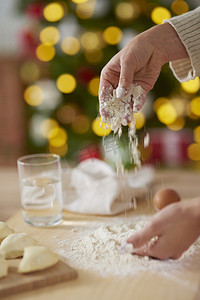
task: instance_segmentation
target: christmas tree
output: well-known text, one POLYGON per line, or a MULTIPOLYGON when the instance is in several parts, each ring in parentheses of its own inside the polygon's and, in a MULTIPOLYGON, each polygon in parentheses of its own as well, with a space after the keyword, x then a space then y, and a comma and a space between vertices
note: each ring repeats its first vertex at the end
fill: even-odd
MULTIPOLYGON (((19 2, 19 10, 27 15, 30 20, 30 26, 22 33, 22 41, 23 49, 22 53, 23 61, 20 71, 20 75, 24 85, 24 97, 26 108, 28 152, 47 152, 56 153, 71 161, 76 161, 91 157, 102 157, 101 145, 103 136, 112 136, 111 130, 101 123, 98 113, 98 92, 100 72, 109 59, 115 54, 131 39, 136 35, 157 24, 161 24, 163 20, 186 12, 196 7, 191 3, 181 0, 168 1, 164 4, 160 1, 137 0, 133 1, 111 0, 84 0, 42 1, 24 0, 19 2)), ((200 160, 195 153, 200 151, 200 128, 198 124, 200 114, 198 109, 200 104, 199 89, 199 77, 187 83, 180 84, 174 77, 168 66, 166 64, 162 69, 160 76, 143 109, 135 115, 137 132, 139 137, 143 137, 146 131, 152 128, 167 128, 169 132, 185 132, 186 127, 194 131, 194 140, 187 139, 186 156, 195 161, 200 160)), ((146 161, 156 158, 157 151, 152 152, 152 148, 144 149, 140 148, 146 161)), ((184 137, 188 135, 184 133, 184 137)))

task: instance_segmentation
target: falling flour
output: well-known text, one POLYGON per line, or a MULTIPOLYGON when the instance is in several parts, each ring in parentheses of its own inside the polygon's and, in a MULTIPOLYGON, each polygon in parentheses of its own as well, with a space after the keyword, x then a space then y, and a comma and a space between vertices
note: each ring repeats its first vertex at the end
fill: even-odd
POLYGON ((177 273, 193 269, 199 270, 200 266, 200 241, 197 240, 178 260, 171 260, 171 259, 163 261, 152 259, 148 257, 141 257, 127 253, 123 254, 119 251, 120 247, 127 239, 131 235, 141 229, 148 220, 148 217, 141 216, 139 221, 132 223, 117 223, 109 225, 102 224, 98 225, 93 224, 89 229, 78 229, 78 232, 74 233, 76 236, 74 240, 72 238, 64 240, 56 241, 58 246, 56 252, 67 259, 67 262, 73 267, 80 269, 93 271, 102 276, 106 277, 110 275, 123 277, 132 276, 142 271, 147 271, 159 273, 166 276, 168 275, 176 277, 177 273))
MULTIPOLYGON (((141 86, 133 84, 127 93, 123 88, 119 86, 116 90, 105 92, 104 87, 102 93, 106 94, 105 101, 101 101, 101 110, 107 116, 102 118, 107 124, 108 126, 109 122, 111 127, 114 133, 118 133, 119 139, 122 134, 122 125, 127 126, 129 121, 130 124, 128 129, 129 145, 131 155, 130 160, 131 163, 134 163, 136 168, 140 168, 141 164, 140 153, 138 149, 138 139, 136 133, 135 120, 133 116, 133 112, 137 112, 142 105, 143 100, 142 96, 144 92, 141 86)), ((121 161, 118 156, 116 163, 116 167, 119 175, 121 170, 124 174, 123 167, 121 161)))

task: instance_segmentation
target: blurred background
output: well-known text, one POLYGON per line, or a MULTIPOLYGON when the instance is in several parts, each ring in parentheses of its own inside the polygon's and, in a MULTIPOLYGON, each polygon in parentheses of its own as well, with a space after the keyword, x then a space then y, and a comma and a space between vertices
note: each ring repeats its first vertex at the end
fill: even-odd
MULTIPOLYGON (((121 140, 114 140, 110 128, 106 128, 101 122, 98 112, 98 94, 99 78, 101 70, 111 57, 115 54, 133 37, 156 24, 161 24, 163 20, 190 11, 199 5, 199 0, 131 0, 127 1, 117 0, 74 0, 52 1, 20 0, 8 0, 0 2, 0 152, 0 166, 15 166, 17 158, 22 155, 40 152, 58 153, 68 165, 72 166, 85 159, 95 157, 112 161, 115 150, 120 151, 127 168, 131 167, 124 151, 127 147, 127 128, 123 128, 124 133, 121 140)), ((180 84, 174 77, 168 65, 165 65, 153 90, 149 93, 148 98, 142 110, 135 115, 139 144, 143 163, 152 163, 158 166, 200 168, 200 84, 198 76, 192 81, 180 84), (145 149, 144 138, 148 132, 150 136, 150 144, 145 149)))

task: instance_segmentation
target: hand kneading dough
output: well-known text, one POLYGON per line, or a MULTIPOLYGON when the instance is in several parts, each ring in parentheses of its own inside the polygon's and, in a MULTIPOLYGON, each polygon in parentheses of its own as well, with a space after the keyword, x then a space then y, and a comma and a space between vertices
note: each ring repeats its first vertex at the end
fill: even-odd
POLYGON ((47 248, 43 246, 31 246, 24 249, 24 255, 19 265, 18 272, 21 273, 26 273, 30 272, 44 269, 49 267, 52 266, 58 262, 59 258, 57 254, 52 252, 47 248))
POLYGON ((3 277, 7 276, 8 272, 8 262, 5 260, 1 258, 0 259, 0 278, 3 277))
POLYGON ((37 244, 37 241, 27 234, 25 233, 19 233, 15 234, 11 234, 4 239, 0 246, 0 253, 3 257, 4 258, 8 259, 11 258, 15 258, 23 256, 25 246, 26 247, 31 246, 37 244))
POLYGON ((0 222, 0 244, 2 240, 6 238, 6 237, 14 232, 14 230, 9 227, 6 223, 2 222, 0 222))

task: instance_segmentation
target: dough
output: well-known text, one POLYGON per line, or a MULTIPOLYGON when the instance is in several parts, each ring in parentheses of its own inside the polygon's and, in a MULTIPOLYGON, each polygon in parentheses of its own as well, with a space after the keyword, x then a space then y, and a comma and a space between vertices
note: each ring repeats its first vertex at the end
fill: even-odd
POLYGON ((17 233, 15 234, 11 234, 4 239, 0 246, 0 253, 3 257, 4 258, 8 259, 11 258, 15 258, 23 256, 25 246, 26 247, 31 246, 36 244, 37 242, 36 240, 29 235, 25 233, 17 233))
POLYGON ((0 258, 0 278, 4 277, 8 275, 8 262, 2 258, 0 258))
POLYGON ((24 250, 24 256, 19 265, 18 270, 19 273, 26 273, 30 272, 44 269, 49 267, 52 266, 58 262, 59 258, 57 254, 52 252, 47 248, 43 246, 29 246, 31 247, 26 247, 24 250))
POLYGON ((9 227, 6 223, 2 222, 0 222, 0 244, 4 238, 5 239, 8 235, 9 235, 15 232, 14 231, 14 230, 9 227))

